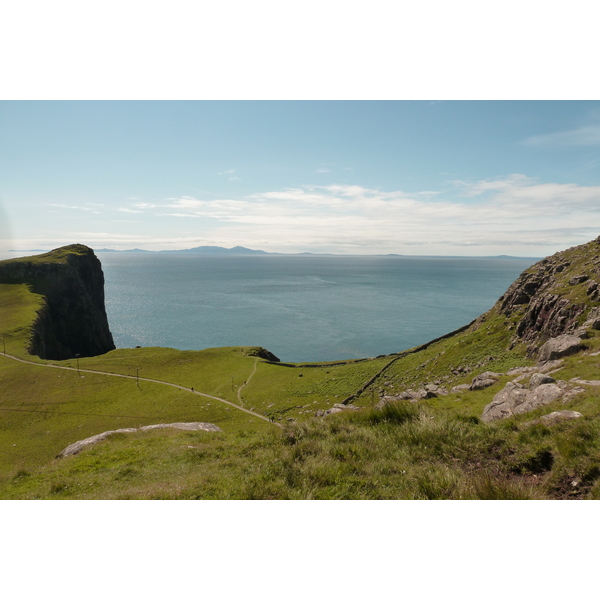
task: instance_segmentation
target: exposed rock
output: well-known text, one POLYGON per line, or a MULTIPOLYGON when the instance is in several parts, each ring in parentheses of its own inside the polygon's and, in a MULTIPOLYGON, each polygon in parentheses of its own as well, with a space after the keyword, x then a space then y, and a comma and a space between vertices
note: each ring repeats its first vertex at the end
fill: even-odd
POLYGON ((481 419, 483 422, 487 422, 508 417, 513 415, 514 407, 523 402, 528 394, 528 390, 518 383, 508 382, 503 390, 497 393, 491 403, 484 408, 481 419))
POLYGON ((100 355, 116 348, 109 328, 104 301, 104 277, 100 262, 91 248, 75 243, 41 255, 8 260, 0 262, 0 283, 28 283, 33 292, 44 296, 44 302, 32 327, 32 337, 28 351, 43 358, 58 360, 73 358, 77 355, 82 357, 100 355))
POLYGON ((257 347, 249 351, 249 356, 255 356, 261 358, 270 362, 277 362, 275 363, 281 362, 279 358, 269 351, 261 347, 257 347))
POLYGON ((548 340, 539 350, 538 356, 540 361, 545 361, 571 355, 576 353, 586 348, 581 343, 581 339, 573 335, 569 335, 565 334, 548 340))
POLYGON ((534 420, 523 423, 523 426, 530 426, 536 424, 540 424, 551 425, 561 421, 573 419, 582 417, 583 415, 577 411, 563 410, 561 411, 555 411, 539 418, 534 420))
MULTIPOLYGON (((584 328, 589 328, 597 330, 600 330, 600 307, 595 307, 590 310, 587 316, 586 320, 583 325, 584 328)), ((598 286, 598 284, 595 285, 598 286)))
POLYGON ((532 390, 528 390, 518 383, 508 382, 504 389, 495 395, 493 401, 484 408, 481 419, 486 422, 508 417, 513 415, 526 413, 551 403, 561 398, 571 398, 579 392, 577 388, 571 389, 563 382, 541 384, 532 390))
POLYGON ((219 427, 211 423, 192 422, 190 423, 182 423, 160 424, 146 426, 139 428, 125 428, 108 431, 98 434, 76 442, 70 445, 58 454, 57 458, 64 458, 78 453, 84 448, 99 442, 116 433, 132 433, 138 431, 144 431, 167 428, 172 428, 193 431, 222 431, 219 427))
POLYGON ((583 275, 579 275, 572 277, 569 281, 569 285, 577 285, 586 281, 589 280, 589 275, 585 274, 581 274, 583 275))
POLYGON ((516 367, 507 371, 506 375, 512 376, 517 375, 526 374, 534 372, 538 370, 536 367, 516 367))
POLYGON ((548 375, 540 373, 534 373, 531 377, 529 383, 529 388, 534 389, 540 385, 550 383, 555 383, 555 379, 554 379, 548 375))
POLYGON ((322 416, 326 416, 337 413, 350 410, 351 411, 360 410, 360 407, 354 406, 350 404, 346 405, 338 403, 333 406, 332 408, 325 410, 322 416))
POLYGON ((547 384, 543 384, 528 392, 523 402, 518 402, 513 409, 513 414, 522 414, 533 410, 541 406, 544 406, 561 398, 565 392, 556 383, 549 383, 547 384))
POLYGON ((469 384, 461 384, 451 388, 451 393, 458 393, 464 391, 469 390, 470 386, 469 384))
POLYGON ((592 301, 600 301, 600 284, 595 281, 590 281, 586 289, 586 293, 592 301))
POLYGON ((573 378, 571 381, 578 384, 582 385, 593 386, 600 386, 600 380, 583 380, 579 378, 573 378))
POLYGON ((478 375, 473 379, 471 384, 469 388, 471 391, 483 389, 490 386, 494 385, 499 380, 500 374, 488 371, 487 371, 478 375))
POLYGON ((429 383, 424 386, 425 392, 430 392, 435 395, 429 397, 436 397, 440 395, 448 395, 448 389, 438 383, 429 383))
POLYGON ((560 359, 554 360, 544 362, 533 367, 537 372, 549 374, 550 373, 560 370, 564 364, 564 360, 560 359))

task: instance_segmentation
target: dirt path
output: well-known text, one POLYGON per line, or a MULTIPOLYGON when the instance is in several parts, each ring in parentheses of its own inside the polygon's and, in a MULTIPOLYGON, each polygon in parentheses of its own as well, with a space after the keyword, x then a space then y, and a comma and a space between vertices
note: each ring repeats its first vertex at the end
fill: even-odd
MULTIPOLYGON (((180 385, 164 381, 129 375, 119 374, 102 371, 90 370, 81 368, 69 367, 51 364, 44 364, 26 360, 7 354, 0 354, 0 355, 29 365, 42 367, 59 369, 93 374, 97 374, 154 383, 170 386, 185 391, 221 402, 253 416, 271 423, 269 418, 254 412, 227 400, 191 389, 180 385)), ((238 391, 238 398, 241 399, 240 394, 242 390, 247 384, 256 371, 258 358, 256 359, 253 372, 245 383, 238 391)))
POLYGON ((248 384, 256 372, 257 368, 257 366, 258 358, 256 358, 254 362, 254 367, 252 372, 248 378, 244 383, 244 384, 239 387, 237 394, 238 400, 240 403, 243 408, 243 400, 241 396, 241 394, 243 390, 248 384))

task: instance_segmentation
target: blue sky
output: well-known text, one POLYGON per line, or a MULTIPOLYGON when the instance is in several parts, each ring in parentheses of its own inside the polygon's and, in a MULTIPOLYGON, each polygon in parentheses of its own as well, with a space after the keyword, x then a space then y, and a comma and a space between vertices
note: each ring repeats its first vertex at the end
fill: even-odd
POLYGON ((496 255, 542 256, 600 236, 600 101, 236 101, 6 101, 0 102, 0 230, 4 250, 48 249, 76 241, 92 247, 166 249, 188 248, 201 245, 242 246, 278 252, 333 252, 343 254, 496 255))

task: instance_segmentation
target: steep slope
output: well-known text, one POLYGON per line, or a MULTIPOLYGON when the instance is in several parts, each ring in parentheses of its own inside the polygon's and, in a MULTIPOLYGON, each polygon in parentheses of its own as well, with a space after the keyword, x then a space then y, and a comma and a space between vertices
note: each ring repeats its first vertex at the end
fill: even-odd
POLYGON ((591 327, 595 321, 596 307, 600 305, 600 237, 591 242, 557 253, 538 262, 520 276, 499 300, 495 308, 502 316, 518 318, 514 334, 511 339, 511 348, 520 343, 526 343, 528 356, 536 356, 540 346, 550 338, 566 334, 576 333, 586 320, 592 320, 591 327))
POLYGON ((45 359, 61 360, 78 356, 82 357, 100 355, 116 348, 109 328, 104 301, 104 277, 100 262, 91 249, 83 245, 73 244, 40 255, 9 260, 0 262, 0 283, 11 284, 28 284, 33 292, 45 298, 33 324, 28 351, 45 359))

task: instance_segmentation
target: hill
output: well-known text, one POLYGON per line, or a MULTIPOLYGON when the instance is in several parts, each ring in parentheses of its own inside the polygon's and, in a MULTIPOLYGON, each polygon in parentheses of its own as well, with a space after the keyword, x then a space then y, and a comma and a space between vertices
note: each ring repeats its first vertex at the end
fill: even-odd
POLYGON ((0 285, 3 336, 12 335, 0 365, 2 479, 0 496, 10 498, 600 498, 600 383, 597 379, 600 350, 600 238, 546 258, 527 269, 488 312, 459 330, 419 347, 371 359, 315 364, 282 364, 261 348, 220 348, 188 353, 164 348, 117 349, 94 357, 57 361, 43 360, 26 352, 36 310, 44 297, 22 282, 0 285), (70 443, 119 429, 73 456, 56 458, 70 443), (145 426, 180 422, 211 423, 222 431, 149 428, 145 426), (28 359, 25 364, 8 356, 28 359))

